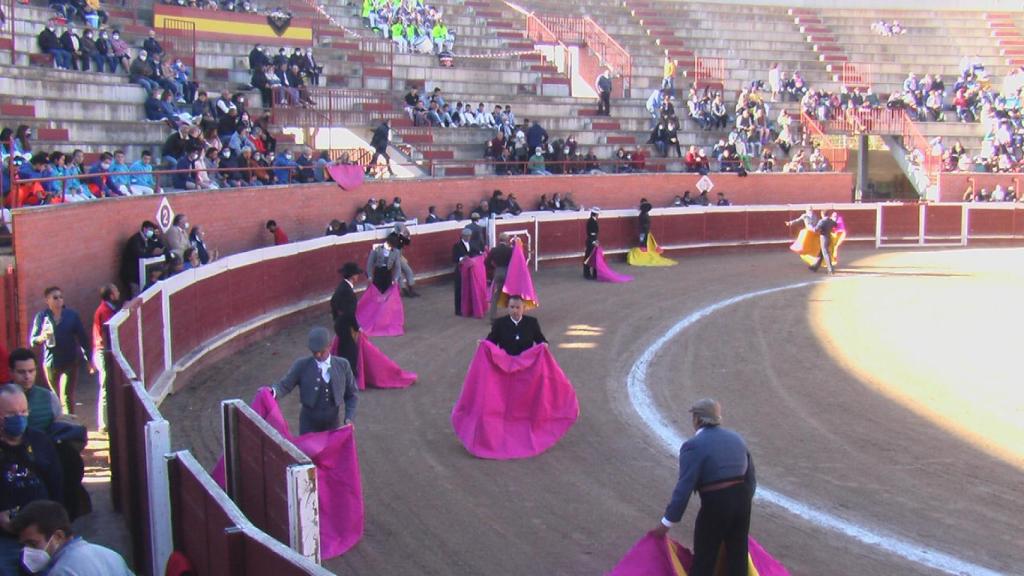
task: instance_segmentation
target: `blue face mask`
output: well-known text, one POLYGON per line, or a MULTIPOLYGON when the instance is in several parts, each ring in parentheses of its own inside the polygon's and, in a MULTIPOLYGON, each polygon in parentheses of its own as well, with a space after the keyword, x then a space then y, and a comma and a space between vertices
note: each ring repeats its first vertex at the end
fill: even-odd
POLYGON ((27 416, 23 415, 12 415, 6 417, 3 422, 3 429, 4 435, 10 438, 19 438, 24 434, 27 428, 28 424, 27 416))

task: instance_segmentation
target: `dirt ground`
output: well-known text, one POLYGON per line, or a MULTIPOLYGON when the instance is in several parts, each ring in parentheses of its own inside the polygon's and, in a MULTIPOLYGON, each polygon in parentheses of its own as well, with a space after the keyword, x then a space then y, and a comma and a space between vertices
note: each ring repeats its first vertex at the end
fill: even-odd
MULTIPOLYGON (((828 282, 744 301, 705 318, 667 344, 649 366, 648 383, 658 407, 682 434, 691 434, 686 408, 697 398, 711 394, 723 403, 726 423, 746 436, 758 467, 759 484, 846 520, 1002 573, 1021 573, 1024 558, 1021 442, 1024 410, 1016 363, 1022 314, 1016 302, 1024 284, 1024 249, 880 252, 848 248, 843 255, 844 271, 828 282), (970 314, 949 315, 945 309, 967 302, 970 314), (985 383, 959 379, 972 372, 986 374, 985 383)), ((549 267, 534 276, 541 304, 536 314, 556 356, 580 396, 581 416, 575 427, 551 451, 530 460, 501 462, 474 459, 453 435, 448 418, 478 340, 487 334, 486 322, 452 316, 451 283, 424 287, 420 299, 406 300, 406 336, 374 339, 380 348, 421 379, 407 390, 368 390, 361 395, 356 421, 366 509, 365 537, 351 552, 325 565, 340 574, 441 575, 596 575, 605 573, 661 517, 677 476, 677 460, 651 433, 629 401, 625 380, 634 361, 660 336, 687 314, 728 297, 817 278, 786 250, 735 250, 679 255, 675 268, 637 269, 615 261, 615 269, 636 275, 634 283, 619 285, 585 282, 576 266, 549 267)), ((210 467, 221 452, 219 400, 237 397, 249 400, 257 388, 273 383, 304 350, 307 325, 292 327, 200 373, 185 390, 167 399, 160 410, 171 421, 173 446, 190 449, 210 467)), ((860 576, 920 575, 941 573, 805 521, 782 508, 757 501, 751 533, 796 575, 853 574, 860 576)), ((695 497, 674 537, 689 546, 699 500, 695 497)), ((297 393, 282 403, 296 429, 297 393)))

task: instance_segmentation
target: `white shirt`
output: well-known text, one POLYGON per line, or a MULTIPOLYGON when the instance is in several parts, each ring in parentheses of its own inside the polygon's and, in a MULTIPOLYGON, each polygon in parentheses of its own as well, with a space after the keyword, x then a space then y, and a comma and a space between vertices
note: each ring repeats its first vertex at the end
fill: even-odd
POLYGON ((318 367, 321 373, 322 379, 326 382, 330 382, 330 374, 331 360, 329 355, 326 361, 322 361, 316 360, 317 367, 318 367))

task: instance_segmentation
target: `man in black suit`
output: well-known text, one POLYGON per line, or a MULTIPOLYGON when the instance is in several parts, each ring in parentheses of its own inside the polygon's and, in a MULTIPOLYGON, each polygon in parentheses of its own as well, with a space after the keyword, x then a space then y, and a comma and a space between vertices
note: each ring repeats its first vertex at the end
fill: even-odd
POLYGON ((463 228, 461 232, 461 239, 454 244, 452 248, 452 260, 455 266, 455 282, 454 286, 455 312, 456 315, 461 315, 461 301, 462 283, 461 264, 462 260, 482 254, 484 250, 483 245, 479 242, 474 240, 472 230, 468 228, 463 228))
POLYGON ((77 34, 72 26, 68 25, 65 31, 60 37, 60 47, 67 52, 71 54, 71 69, 80 70, 88 70, 88 58, 81 51, 81 37, 77 34))
POLYGON ((338 347, 337 356, 344 358, 348 361, 353 373, 357 375, 357 367, 358 349, 356 338, 360 329, 356 314, 357 298, 354 291, 354 284, 363 272, 355 262, 346 262, 339 271, 343 278, 336 289, 330 301, 332 319, 335 333, 338 339, 338 347))
POLYGON ((254 73, 258 70, 262 71, 263 67, 270 64, 270 60, 266 55, 261 45, 256 44, 250 52, 248 56, 249 67, 251 72, 254 73))
POLYGON ((598 219, 600 209, 596 207, 591 209, 590 216, 586 224, 586 250, 583 264, 584 272, 584 278, 597 280, 596 264, 593 260, 593 255, 598 243, 599 228, 598 219))
POLYGON ((387 163, 388 172, 391 176, 395 175, 391 165, 391 160, 387 150, 390 140, 390 120, 386 119, 374 130, 371 142, 371 147, 375 150, 366 168, 366 175, 370 174, 376 164, 377 160, 380 156, 384 157, 387 163))
POLYGON ((542 333, 537 319, 529 316, 525 316, 523 301, 520 296, 510 296, 508 300, 509 315, 495 321, 489 334, 486 339, 500 347, 510 355, 517 355, 537 344, 546 343, 546 339, 542 333))

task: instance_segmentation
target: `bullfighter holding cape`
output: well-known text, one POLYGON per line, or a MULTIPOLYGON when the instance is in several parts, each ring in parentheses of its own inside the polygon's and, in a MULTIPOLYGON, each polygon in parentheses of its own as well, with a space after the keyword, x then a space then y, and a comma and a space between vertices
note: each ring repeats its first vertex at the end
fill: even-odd
POLYGON ((821 218, 817 218, 809 208, 804 214, 794 220, 787 222, 787 226, 799 222, 803 222, 804 226, 789 249, 799 255, 812 271, 816 272, 824 262, 830 275, 838 261, 838 249, 845 239, 846 235, 845 223, 840 215, 834 211, 829 214, 822 213, 821 218))
POLYGON ((480 458, 505 460, 536 456, 550 448, 573 426, 579 415, 579 405, 574 389, 548 349, 545 338, 536 319, 523 315, 524 300, 517 296, 511 296, 508 303, 510 314, 495 321, 486 340, 481 341, 467 373, 461 394, 452 411, 451 422, 456 435, 471 454, 480 458))

